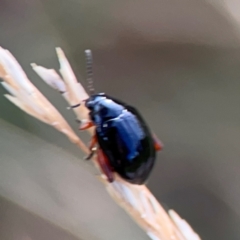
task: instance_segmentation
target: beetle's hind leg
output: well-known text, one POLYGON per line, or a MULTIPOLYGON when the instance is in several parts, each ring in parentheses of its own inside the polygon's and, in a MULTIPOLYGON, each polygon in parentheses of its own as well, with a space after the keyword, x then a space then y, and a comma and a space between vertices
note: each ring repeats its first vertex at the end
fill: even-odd
POLYGON ((114 175, 113 170, 110 164, 108 159, 104 153, 101 149, 98 149, 97 152, 97 160, 103 173, 104 173, 107 178, 108 182, 110 182, 110 183, 114 181, 114 175))
POLYGON ((97 154, 97 161, 102 171, 106 176, 109 182, 113 182, 114 181, 114 177, 113 170, 110 164, 108 159, 104 153, 101 149, 97 149, 97 147, 95 146, 97 143, 97 138, 96 133, 92 138, 90 144, 89 143, 90 154, 84 158, 86 159, 84 160, 89 160, 93 157, 96 152, 97 154))

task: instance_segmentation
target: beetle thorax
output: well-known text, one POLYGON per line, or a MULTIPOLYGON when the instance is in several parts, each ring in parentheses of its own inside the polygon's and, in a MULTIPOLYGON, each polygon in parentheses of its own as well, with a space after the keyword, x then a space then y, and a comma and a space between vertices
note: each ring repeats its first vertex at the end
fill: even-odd
POLYGON ((105 122, 109 120, 114 119, 120 116, 125 108, 123 106, 116 103, 112 100, 102 96, 97 96, 99 97, 91 98, 86 102, 86 106, 89 108, 90 112, 90 117, 91 119, 96 125, 100 125, 105 122))

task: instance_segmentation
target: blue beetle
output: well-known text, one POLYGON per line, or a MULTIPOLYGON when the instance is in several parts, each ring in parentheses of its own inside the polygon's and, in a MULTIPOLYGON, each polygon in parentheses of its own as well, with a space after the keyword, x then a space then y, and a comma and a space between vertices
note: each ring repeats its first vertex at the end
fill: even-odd
POLYGON ((90 50, 86 50, 87 68, 87 78, 89 86, 90 96, 85 102, 85 106, 89 109, 89 119, 81 122, 80 130, 85 130, 95 125, 95 133, 91 140, 89 148, 91 153, 85 159, 91 159, 96 152, 97 156, 97 160, 103 172, 106 176, 109 182, 114 182, 114 172, 116 172, 125 180, 133 184, 144 184, 152 170, 156 159, 156 151, 160 151, 163 145, 149 129, 145 121, 137 109, 121 101, 109 96, 104 93, 95 93, 93 86, 92 75, 92 56, 90 50))

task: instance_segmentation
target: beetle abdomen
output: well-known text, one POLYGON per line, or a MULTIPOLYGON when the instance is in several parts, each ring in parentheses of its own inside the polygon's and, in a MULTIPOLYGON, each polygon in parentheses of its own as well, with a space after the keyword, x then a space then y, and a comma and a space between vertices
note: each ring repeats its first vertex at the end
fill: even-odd
POLYGON ((126 180, 133 183, 141 184, 145 181, 149 174, 152 168, 153 164, 155 160, 155 151, 153 147, 152 139, 144 129, 136 116, 130 112, 126 110, 118 117, 107 121, 103 123, 99 130, 98 139, 100 146, 103 150, 109 159, 116 172, 117 172, 126 180))
POLYGON ((116 134, 115 136, 117 137, 116 141, 118 142, 119 150, 124 157, 130 162, 136 157, 137 157, 142 147, 141 145, 141 141, 145 138, 145 134, 138 121, 136 117, 131 113, 127 111, 123 111, 125 112, 122 114, 117 118, 113 120, 109 121, 112 128, 115 128, 116 134))

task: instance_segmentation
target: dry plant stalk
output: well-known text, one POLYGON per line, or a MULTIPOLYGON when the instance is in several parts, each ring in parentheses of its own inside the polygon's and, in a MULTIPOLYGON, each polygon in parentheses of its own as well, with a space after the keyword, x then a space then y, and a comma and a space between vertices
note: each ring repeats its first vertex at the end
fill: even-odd
MULTIPOLYGON (((103 174, 99 178, 105 185, 107 190, 112 197, 146 232, 152 240, 202 240, 193 230, 186 221, 182 219, 172 209, 167 213, 151 193, 145 185, 133 185, 126 182, 116 174, 114 183, 109 183, 103 174)), ((7 50, 0 48, 0 77, 5 81, 1 83, 11 95, 7 94, 5 96, 10 101, 24 111, 34 117, 46 123, 51 125, 68 137, 70 141, 76 144, 85 153, 89 152, 86 146, 74 132, 63 117, 57 110, 30 81, 13 55, 7 50)), ((69 63, 63 51, 59 47, 56 50, 60 65, 60 72, 62 77, 53 69, 48 69, 32 63, 33 70, 49 85, 61 93, 70 106, 78 104, 88 97, 88 95, 82 86, 77 80, 69 63)), ((76 115, 79 120, 88 118, 88 110, 82 105, 73 109, 76 115)), ((88 133, 92 134, 95 128, 91 128, 88 133)), ((95 165, 99 168, 96 160, 94 160, 95 165)))

